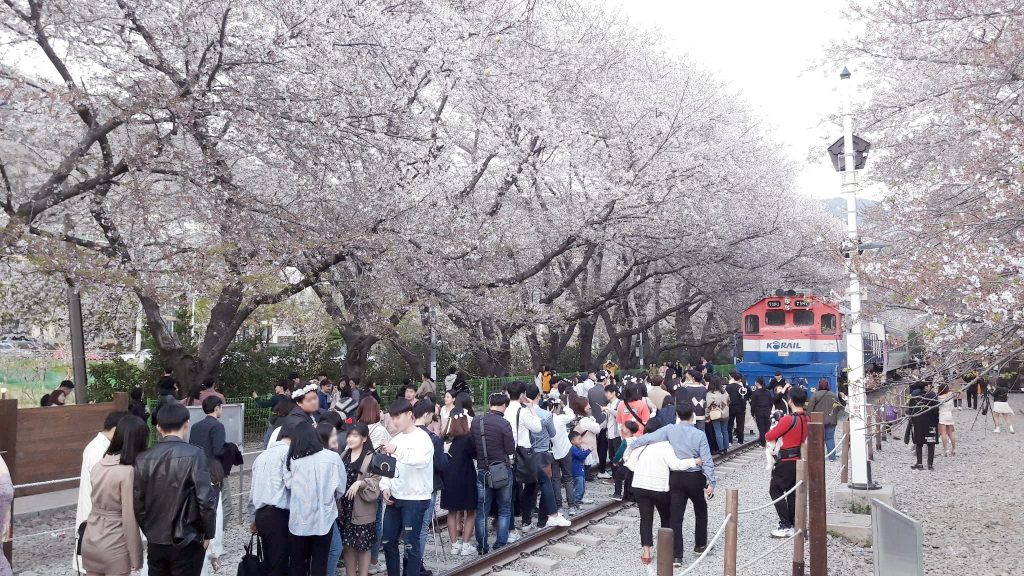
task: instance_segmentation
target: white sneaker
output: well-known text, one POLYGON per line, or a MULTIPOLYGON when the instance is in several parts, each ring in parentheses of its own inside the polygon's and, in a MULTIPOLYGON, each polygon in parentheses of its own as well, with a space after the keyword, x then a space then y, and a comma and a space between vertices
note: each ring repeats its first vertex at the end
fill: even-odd
POLYGON ((1011 427, 1010 425, 1009 430, 1011 434, 1015 434, 1015 431, 1012 425, 1011 427))
POLYGON ((784 527, 780 525, 778 528, 774 529, 771 533, 771 537, 776 538, 787 538, 793 534, 793 529, 790 527, 784 527))
POLYGON ((556 514, 556 515, 549 517, 547 523, 549 526, 566 527, 572 526, 570 521, 560 514, 556 514))
POLYGON ((594 504, 595 502, 596 501, 590 498, 583 498, 580 502, 581 504, 586 505, 594 504))
POLYGON ((995 430, 994 428, 993 433, 1000 433, 1000 429, 999 427, 995 427, 995 430))
POLYGON ((606 472, 602 472, 597 475, 598 480, 599 479, 611 479, 612 477, 611 473, 606 472))
POLYGON ((511 530, 508 537, 508 543, 514 543, 520 540, 522 537, 518 530, 511 530))
POLYGON ((465 556, 473 556, 477 555, 477 550, 475 544, 470 542, 464 542, 462 546, 461 551, 458 555, 465 556))
POLYGON ((527 525, 522 528, 522 535, 527 535, 532 533, 538 530, 537 526, 530 524, 532 525, 527 525))
POLYGON ((450 554, 454 556, 460 555, 463 547, 463 542, 460 540, 456 540, 452 545, 450 554))

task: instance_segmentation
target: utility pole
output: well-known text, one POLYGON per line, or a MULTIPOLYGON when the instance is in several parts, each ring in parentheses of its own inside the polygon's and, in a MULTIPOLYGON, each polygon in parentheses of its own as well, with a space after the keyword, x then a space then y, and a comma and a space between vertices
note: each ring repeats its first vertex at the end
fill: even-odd
POLYGON ((847 202, 847 236, 850 244, 845 266, 849 277, 850 317, 851 331, 847 339, 847 358, 849 391, 848 408, 850 423, 850 488, 861 489, 871 489, 876 487, 871 479, 870 466, 867 456, 867 438, 866 397, 861 309, 861 289, 855 262, 858 251, 859 242, 857 216, 857 194, 859 187, 853 131, 853 118, 851 104, 851 93, 852 87, 851 74, 845 66, 840 76, 843 100, 843 168, 840 173, 842 181, 842 192, 847 202))
POLYGON ((80 291, 71 279, 67 277, 68 289, 67 293, 69 316, 69 322, 71 341, 71 350, 75 396, 75 404, 84 404, 88 403, 87 382, 87 375, 84 345, 84 333, 80 291))
POLYGON ((436 382, 437 378, 437 342, 435 328, 435 318, 433 308, 429 308, 428 311, 430 324, 429 328, 430 346, 430 351, 429 366, 431 379, 436 382))

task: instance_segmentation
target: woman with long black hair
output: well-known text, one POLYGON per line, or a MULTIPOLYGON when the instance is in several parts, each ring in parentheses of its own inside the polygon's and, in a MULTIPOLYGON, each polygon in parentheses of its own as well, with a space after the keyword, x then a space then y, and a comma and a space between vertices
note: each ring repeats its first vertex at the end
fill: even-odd
POLYGON ((368 427, 361 423, 355 423, 349 429, 345 439, 345 449, 342 455, 342 462, 345 467, 347 479, 345 497, 339 501, 339 522, 342 532, 344 563, 347 576, 367 576, 371 558, 371 549, 376 542, 376 530, 375 523, 380 493, 379 486, 380 476, 370 474, 368 469, 374 447, 371 441, 368 427))
POLYGON ((123 575, 142 568, 143 552, 141 532, 135 517, 133 496, 135 459, 147 446, 149 428, 143 419, 133 415, 127 415, 118 420, 108 451, 91 472, 91 493, 92 509, 88 517, 82 540, 82 567, 88 575, 123 575))
POLYGON ((291 442, 285 467, 291 472, 286 477, 286 487, 290 490, 289 541, 290 559, 289 576, 322 576, 328 573, 328 561, 334 525, 338 516, 337 500, 344 497, 346 486, 346 475, 339 453, 324 448, 319 434, 312 424, 301 421, 292 426, 290 434, 291 442))

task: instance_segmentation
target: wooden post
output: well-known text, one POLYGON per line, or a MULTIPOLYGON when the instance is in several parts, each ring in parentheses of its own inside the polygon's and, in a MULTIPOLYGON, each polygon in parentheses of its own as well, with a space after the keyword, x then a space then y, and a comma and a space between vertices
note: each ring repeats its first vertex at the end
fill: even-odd
MULTIPOLYGON (((18 401, 16 398, 8 399, 4 393, 4 398, 0 402, 0 456, 4 461, 10 473, 12 484, 16 484, 16 456, 17 434, 18 401)), ((13 525, 13 501, 8 511, 10 521, 8 529, 5 533, 0 534, 0 540, 3 552, 9 563, 14 564, 12 553, 13 525)))
POLYGON ((809 426, 808 459, 806 463, 807 489, 807 520, 810 549, 810 576, 827 576, 827 544, 825 470, 824 426, 823 413, 812 413, 809 426))
POLYGON ((849 481, 849 470, 850 448, 850 424, 849 419, 844 419, 843 424, 843 435, 844 435, 841 446, 841 461, 842 467, 841 478, 841 482, 846 485, 849 481))
POLYGON ((805 459, 796 462, 797 469, 796 479, 798 483, 804 481, 796 488, 795 497, 795 506, 794 531, 802 530, 805 531, 793 539, 792 576, 803 576, 805 572, 804 551, 804 545, 806 532, 807 494, 807 484, 806 463, 805 459))
POLYGON ((737 570, 738 513, 739 512, 738 501, 738 489, 728 489, 726 493, 726 512, 730 517, 725 533, 724 572, 724 576, 736 576, 737 570))
POLYGON ((673 530, 669 528, 659 528, 656 537, 656 572, 657 576, 673 576, 674 549, 673 536, 673 530))

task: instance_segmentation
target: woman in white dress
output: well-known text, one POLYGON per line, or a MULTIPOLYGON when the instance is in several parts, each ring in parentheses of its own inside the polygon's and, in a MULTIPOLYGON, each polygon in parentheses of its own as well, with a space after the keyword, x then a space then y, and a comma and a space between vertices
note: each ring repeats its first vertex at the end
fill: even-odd
POLYGON ((956 456, 956 447, 955 424, 953 416, 954 400, 959 394, 950 391, 948 384, 944 383, 939 386, 938 400, 940 401, 939 410, 939 418, 938 431, 943 447, 945 456, 956 456))

